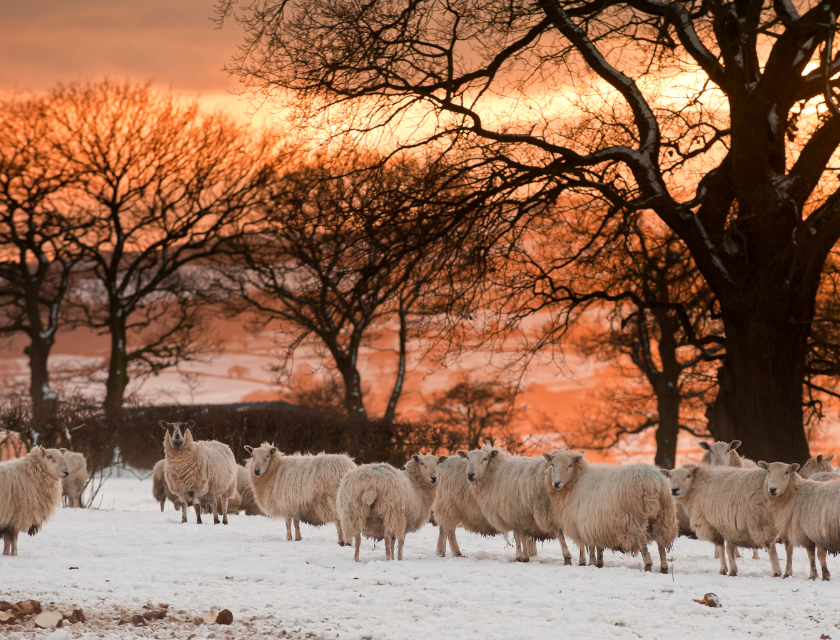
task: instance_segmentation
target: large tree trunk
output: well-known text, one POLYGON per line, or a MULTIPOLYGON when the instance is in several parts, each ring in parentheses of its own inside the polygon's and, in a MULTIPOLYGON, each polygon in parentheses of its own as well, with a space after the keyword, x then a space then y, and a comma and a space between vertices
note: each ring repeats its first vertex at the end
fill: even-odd
POLYGON ((112 322, 111 329, 111 349, 104 407, 106 421, 110 427, 115 428, 121 426, 122 416, 122 406, 129 379, 127 371, 128 365, 128 360, 126 342, 126 330, 124 322, 112 322))
POLYGON ((345 407, 349 416, 363 419, 367 419, 367 413, 364 405, 361 384, 361 377, 355 365, 356 359, 355 354, 347 358, 335 358, 338 370, 342 378, 345 388, 345 407))
POLYGON ((385 412, 384 419, 386 423, 391 424, 395 419, 397 404, 401 395, 405 379, 407 343, 407 314, 401 311, 399 315, 400 326, 399 331, 399 355, 397 373, 394 386, 385 412))
POLYGON ((678 390, 674 387, 657 390, 657 404, 659 421, 655 436, 656 446, 655 462, 656 466, 666 469, 673 469, 676 465, 677 440, 678 440, 681 400, 678 390))
POLYGON ((30 343, 24 350, 29 359, 30 375, 30 394, 32 405, 33 420, 36 431, 40 432, 50 413, 55 400, 55 395, 49 386, 49 379, 48 360, 52 344, 52 340, 46 340, 37 335, 30 336, 30 343))
POLYGON ((808 328, 807 324, 791 322, 786 318, 755 313, 743 323, 728 321, 724 312, 726 339, 726 361, 718 375, 721 384, 715 405, 710 412, 710 429, 715 437, 721 439, 740 439, 743 444, 739 450, 744 456, 756 460, 804 463, 810 455, 803 424, 803 385, 808 328))

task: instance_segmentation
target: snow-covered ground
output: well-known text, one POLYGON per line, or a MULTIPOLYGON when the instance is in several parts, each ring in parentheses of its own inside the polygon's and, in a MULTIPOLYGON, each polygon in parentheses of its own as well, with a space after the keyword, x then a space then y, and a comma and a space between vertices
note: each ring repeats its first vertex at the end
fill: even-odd
MULTIPOLYGON (((672 551, 674 575, 643 574, 639 558, 606 553, 604 568, 564 566, 558 543, 546 543, 529 565, 512 562, 513 553, 501 538, 484 539, 459 530, 459 542, 467 558, 437 558, 435 552, 437 529, 430 525, 407 537, 404 562, 385 562, 383 546, 364 541, 359 564, 352 561, 352 549, 338 547, 334 528, 302 527, 303 542, 286 542, 284 522, 236 515, 228 526, 195 525, 193 512, 185 526, 169 503, 164 514, 151 496, 151 481, 128 475, 105 482, 99 509, 61 509, 36 538, 20 536, 19 557, 0 557, 0 600, 37 599, 50 608, 81 604, 92 622, 64 627, 66 638, 194 637, 199 638, 290 637, 430 639, 495 638, 748 638, 840 638, 840 584, 808 581, 806 554, 797 549, 793 579, 772 579, 767 557, 739 560, 739 577, 720 577, 710 544, 679 538, 672 551), (115 625, 125 612, 141 612, 146 601, 167 603, 176 622, 161 621, 144 628, 115 625), (198 627, 186 621, 211 608, 232 610, 235 619, 232 627, 198 627), (718 595, 723 607, 714 609, 692 602, 710 591, 718 595)), ((11 638, 46 637, 49 633, 0 629, 11 638)), ((840 563, 828 560, 836 576, 840 577, 840 563)))

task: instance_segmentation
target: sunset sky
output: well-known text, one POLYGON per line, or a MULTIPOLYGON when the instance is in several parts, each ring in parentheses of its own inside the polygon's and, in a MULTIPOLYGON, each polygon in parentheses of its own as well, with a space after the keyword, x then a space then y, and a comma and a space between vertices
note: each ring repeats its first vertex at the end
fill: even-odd
POLYGON ((79 78, 111 78, 117 80, 152 81, 156 86, 211 97, 237 90, 237 83, 223 69, 241 40, 243 31, 234 23, 229 21, 221 31, 213 24, 214 0, 145 0, 134 2, 122 0, 0 0, 0 89, 43 91, 59 83, 67 83, 79 78))

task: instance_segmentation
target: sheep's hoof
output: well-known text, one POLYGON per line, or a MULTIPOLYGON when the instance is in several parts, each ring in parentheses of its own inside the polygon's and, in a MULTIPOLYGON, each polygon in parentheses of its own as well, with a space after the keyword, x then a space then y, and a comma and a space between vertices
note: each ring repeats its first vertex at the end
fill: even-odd
POLYGON ((644 567, 644 571, 647 572, 652 572, 652 564, 645 564, 644 567))
POLYGON ((737 575, 737 570, 730 570, 728 575, 731 577, 736 577, 737 575))
POLYGON ((781 573, 779 572, 774 572, 773 575, 774 578, 781 577, 781 573))
POLYGON ((446 554, 444 553, 438 552, 435 554, 439 557, 446 557, 446 554))
POLYGON ((816 574, 811 574, 808 579, 809 581, 818 579, 816 574))
POLYGON ((572 562, 571 557, 564 557, 564 565, 568 566, 572 566, 572 562))
POLYGON ((667 574, 668 572, 668 567, 666 566, 661 566, 660 569, 660 573, 663 574, 667 574))
POLYGON ((727 570, 726 568, 722 568, 719 570, 719 574, 721 575, 725 575, 727 574, 727 570))
POLYGON ((182 523, 187 523, 187 519, 186 518, 182 518, 182 523))
POLYGON ((296 536, 295 539, 295 541, 301 541, 302 539, 302 537, 300 536, 296 536))
MULTIPOLYGON (((578 566, 586 566, 586 562, 580 562, 579 560, 578 566)), ((567 563, 570 564, 571 564, 571 562, 567 563)))
POLYGON ((526 563, 530 562, 530 558, 526 556, 527 557, 521 558, 517 558, 518 563, 519 562, 526 563))
POLYGON ((786 572, 783 577, 784 578, 792 577, 792 573, 790 573, 786 572))
POLYGON ((462 553, 458 552, 460 553, 453 553, 453 557, 467 557, 462 554, 462 553))
POLYGON ((223 520, 223 524, 226 525, 228 525, 228 521, 227 516, 224 516, 223 520))
POLYGON ((220 519, 218 517, 214 516, 214 525, 220 523, 220 519))
POLYGON ((199 516, 197 519, 197 524, 201 525, 202 524, 203 524, 201 519, 199 516))
POLYGON ((825 581, 830 581, 830 573, 827 572, 823 574, 822 580, 825 581))
POLYGON ((603 568, 603 562, 598 562, 595 566, 600 569, 601 568, 603 568))
POLYGON ((287 541, 292 541, 293 539, 291 535, 287 535, 287 541))

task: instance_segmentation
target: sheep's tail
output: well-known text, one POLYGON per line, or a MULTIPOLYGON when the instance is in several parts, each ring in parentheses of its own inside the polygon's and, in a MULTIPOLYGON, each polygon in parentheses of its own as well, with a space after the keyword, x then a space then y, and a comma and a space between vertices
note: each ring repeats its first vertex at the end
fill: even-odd
POLYGON ((348 496, 345 492, 340 492, 338 498, 339 505, 338 506, 341 523, 342 533, 345 540, 350 541, 358 534, 362 532, 365 524, 372 510, 372 506, 376 500, 377 496, 377 492, 372 488, 368 487, 358 494, 358 498, 354 500, 352 496, 348 496))

